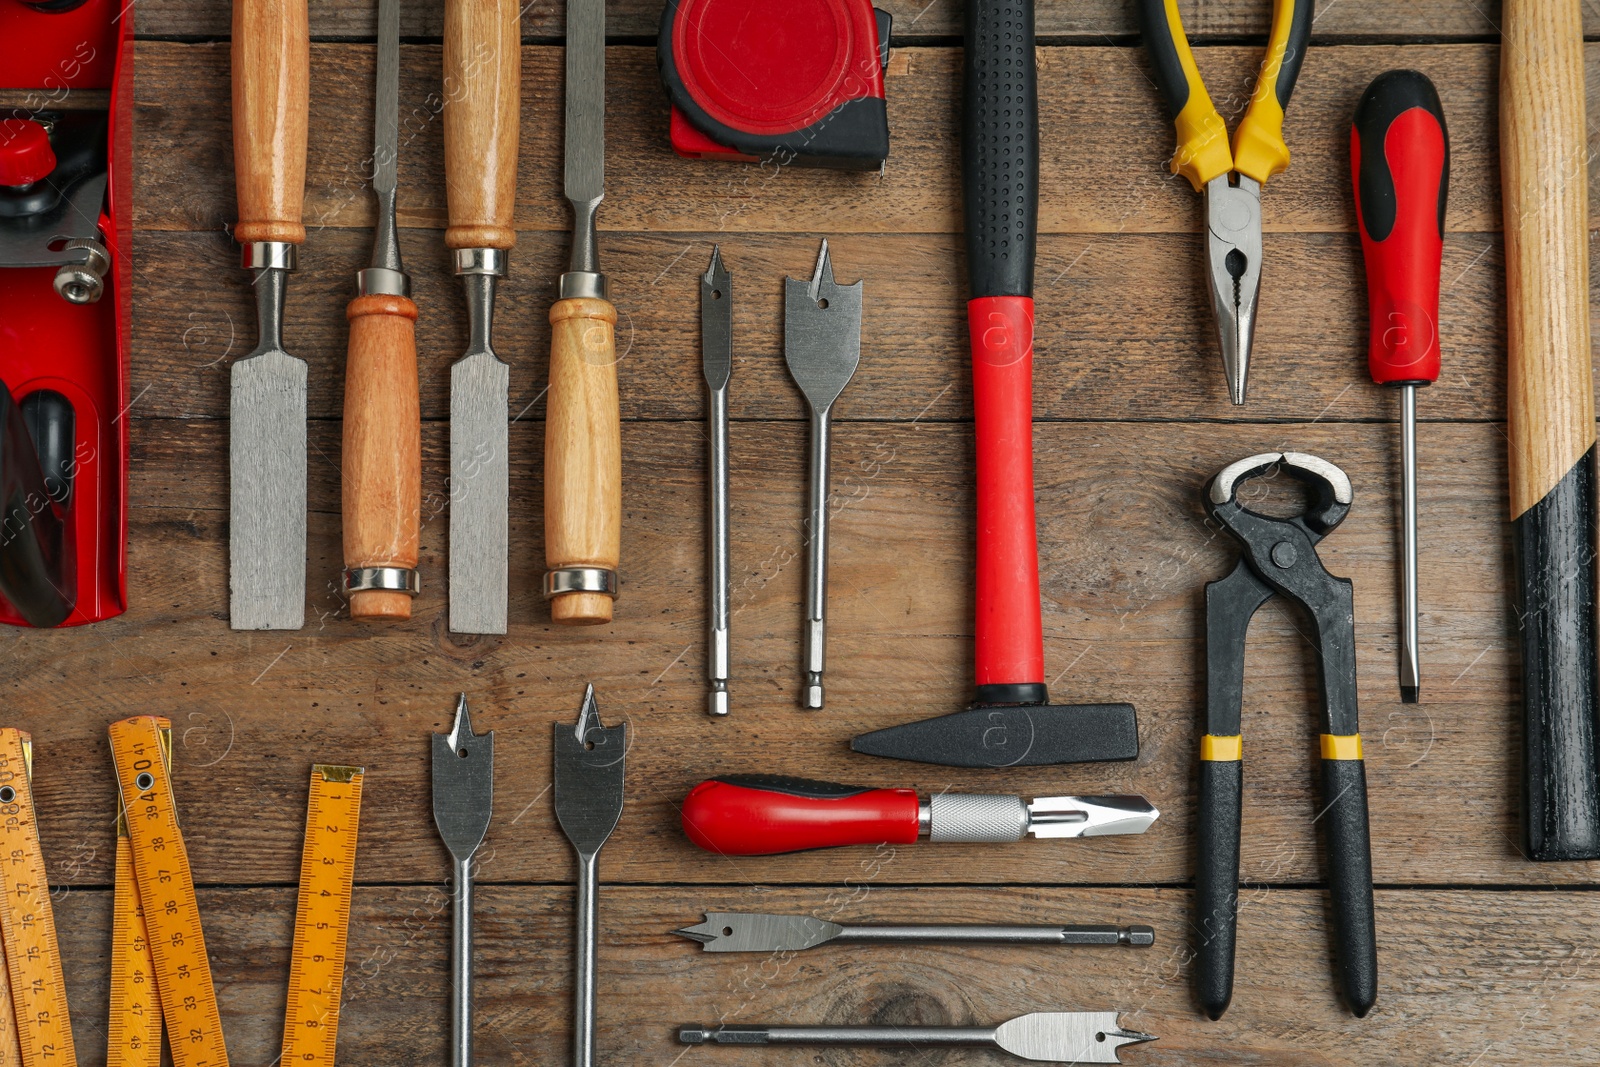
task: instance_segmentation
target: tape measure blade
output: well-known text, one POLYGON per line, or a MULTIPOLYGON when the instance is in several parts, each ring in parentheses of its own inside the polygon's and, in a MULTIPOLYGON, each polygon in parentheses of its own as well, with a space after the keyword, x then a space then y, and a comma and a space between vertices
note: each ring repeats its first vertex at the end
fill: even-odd
POLYGON ((3 934, 16 1033, 23 1067, 75 1067, 76 1060, 53 910, 31 794, 27 735, 15 729, 0 729, 0 930, 3 934))
POLYGON ((135 881, 131 845, 123 819, 119 818, 113 905, 113 931, 107 1051, 107 1067, 160 1067, 162 1014, 147 931, 135 881))
POLYGON ((301 864, 281 1059, 281 1067, 330 1067, 334 1064, 358 830, 360 801, 364 772, 362 768, 316 764, 312 770, 301 864))
POLYGON ((174 1067, 228 1067, 227 1052, 189 862, 177 821, 161 733, 167 722, 148 715, 114 722, 108 732, 130 838, 134 876, 144 917, 174 1067))

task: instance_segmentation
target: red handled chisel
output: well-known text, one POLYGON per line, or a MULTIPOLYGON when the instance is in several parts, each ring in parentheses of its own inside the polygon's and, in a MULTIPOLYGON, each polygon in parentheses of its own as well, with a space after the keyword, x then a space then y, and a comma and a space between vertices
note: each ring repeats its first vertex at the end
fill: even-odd
POLYGON ((922 837, 943 842, 1013 842, 1030 834, 1040 838, 1087 837, 1144 833, 1160 814, 1143 796, 1057 796, 1025 801, 1017 796, 943 793, 921 798, 913 789, 851 786, 776 775, 732 775, 706 780, 689 792, 680 811, 685 834, 700 848, 726 855, 761 855, 862 844, 910 844, 922 837))
POLYGON ((1358 222, 1367 273, 1370 330, 1368 356, 1370 374, 1377 384, 1400 390, 1402 431, 1402 608, 1399 677, 1402 701, 1413 704, 1419 697, 1416 453, 1416 390, 1437 380, 1441 368, 1438 314, 1443 228, 1449 169, 1448 139, 1440 102, 1433 83, 1420 72, 1400 69, 1386 72, 1373 81, 1360 100, 1350 134, 1352 174, 1358 222))

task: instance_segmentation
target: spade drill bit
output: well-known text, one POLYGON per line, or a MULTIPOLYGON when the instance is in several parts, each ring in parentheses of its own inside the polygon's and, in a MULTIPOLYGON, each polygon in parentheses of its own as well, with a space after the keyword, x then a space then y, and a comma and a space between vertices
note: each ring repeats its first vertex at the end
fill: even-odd
POLYGON ((703 923, 671 931, 677 935, 700 943, 707 952, 797 952, 831 942, 846 944, 927 943, 1038 945, 1061 945, 1150 946, 1155 940, 1151 926, 1020 924, 844 924, 823 920, 811 915, 785 915, 756 913, 706 912, 703 923))
POLYGON ((801 707, 818 710, 824 706, 823 675, 826 637, 827 525, 830 500, 829 469, 832 406, 849 382, 859 363, 863 281, 845 287, 835 283, 827 242, 823 241, 811 281, 785 280, 785 358, 792 376, 804 395, 810 411, 808 552, 804 644, 804 678, 801 707))
POLYGON ((709 434, 709 572, 708 671, 710 686, 708 713, 716 717, 729 714, 728 674, 729 568, 728 427, 727 391, 731 370, 732 295, 730 277, 714 245, 711 261, 701 280, 702 365, 709 396, 708 428, 709 434))
POLYGON ((555 810, 559 824, 575 850, 578 867, 575 907, 575 1011, 573 1067, 593 1067, 595 1058, 596 956, 598 937, 598 853, 615 828, 623 808, 627 725, 602 726, 592 684, 585 691, 575 726, 560 722, 553 724, 553 785, 555 810))
POLYGON ((1122 1029, 1117 1012, 1040 1012, 1020 1016, 994 1027, 924 1026, 809 1026, 726 1025, 716 1027, 686 1026, 679 1028, 679 1041, 685 1044, 865 1046, 921 1048, 927 1046, 973 1046, 998 1048, 1020 1059, 1068 1064, 1121 1063, 1118 1051, 1123 1046, 1156 1040, 1154 1035, 1122 1029))
POLYGON ((452 1067, 470 1067, 472 1060, 472 932, 473 856, 483 840, 491 818, 493 785, 494 733, 474 734, 464 693, 459 697, 453 727, 448 734, 432 734, 432 795, 435 824, 452 860, 452 934, 451 971, 452 1067))

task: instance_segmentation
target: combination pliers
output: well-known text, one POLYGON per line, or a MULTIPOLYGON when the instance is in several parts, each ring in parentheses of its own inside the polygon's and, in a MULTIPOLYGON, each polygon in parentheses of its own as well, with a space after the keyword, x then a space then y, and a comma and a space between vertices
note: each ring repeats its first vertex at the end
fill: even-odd
POLYGON ((1229 465, 1208 482, 1203 502, 1207 514, 1244 549, 1232 573, 1205 586, 1207 674, 1206 732, 1200 743, 1197 888, 1197 993, 1204 1012, 1219 1019, 1232 999, 1243 787, 1241 717, 1246 636, 1252 615, 1276 593, 1300 605, 1308 618, 1318 656, 1323 709, 1321 748, 1322 808, 1319 815, 1326 850, 1338 968, 1344 999, 1356 1016, 1364 1016, 1376 1001, 1377 967, 1366 784, 1358 720, 1352 583, 1325 570, 1315 546, 1345 518, 1353 499, 1350 480, 1336 465, 1307 454, 1274 452, 1249 457, 1229 465), (1310 507, 1301 515, 1279 519, 1247 509, 1238 499, 1241 484, 1276 469, 1303 483, 1310 490, 1310 507))
POLYGON ((1142 30, 1156 81, 1171 113, 1177 134, 1177 148, 1168 166, 1204 194, 1208 232, 1209 282, 1230 398, 1234 404, 1244 404, 1255 325, 1262 250, 1261 186, 1289 165, 1290 154, 1282 135, 1284 115, 1308 45, 1313 17, 1314 0, 1273 0, 1274 15, 1267 48, 1250 102, 1230 145, 1226 125, 1204 87, 1183 27, 1177 0, 1137 0, 1142 30))

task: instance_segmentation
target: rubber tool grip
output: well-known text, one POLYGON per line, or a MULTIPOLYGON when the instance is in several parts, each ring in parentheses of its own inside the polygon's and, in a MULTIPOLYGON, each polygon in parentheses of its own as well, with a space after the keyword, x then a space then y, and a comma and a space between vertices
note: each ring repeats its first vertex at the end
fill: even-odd
POLYGON ((964 63, 964 108, 962 138, 964 209, 971 297, 1032 296, 1037 224, 1038 146, 1037 97, 1033 0, 969 0, 967 11, 964 63))
POLYGON ((1344 998, 1351 1011, 1360 1018, 1370 1011, 1377 996, 1377 959, 1366 783, 1363 759, 1322 759, 1322 792, 1325 810, 1321 820, 1327 857, 1337 961, 1344 998))
POLYGON ((967 5, 964 82, 963 183, 971 298, 967 308, 972 351, 977 462, 976 678, 980 701, 987 686, 1037 686, 1036 699, 1044 700, 1031 426, 1033 313, 1032 292, 1036 234, 1038 152, 1033 3, 1029 0, 975 0, 967 5))
POLYGON ((912 844, 919 836, 919 800, 915 790, 861 788, 800 779, 768 776, 732 776, 704 781, 692 789, 682 804, 681 819, 684 832, 697 847, 726 855, 762 855, 859 844, 912 844))
POLYGON ((1198 849, 1196 873, 1196 911, 1193 923, 1197 937, 1195 970, 1196 988, 1202 1009, 1210 1019, 1219 1020, 1231 1001, 1234 974, 1243 776, 1241 759, 1217 760, 1202 759, 1199 769, 1198 849))
POLYGON ((1370 328, 1368 357, 1371 376, 1377 384, 1426 384, 1437 380, 1440 370, 1438 311, 1443 232, 1449 170, 1448 136, 1438 95, 1429 78, 1413 70, 1392 70, 1375 79, 1360 99, 1350 136, 1352 175, 1367 278, 1370 328))

